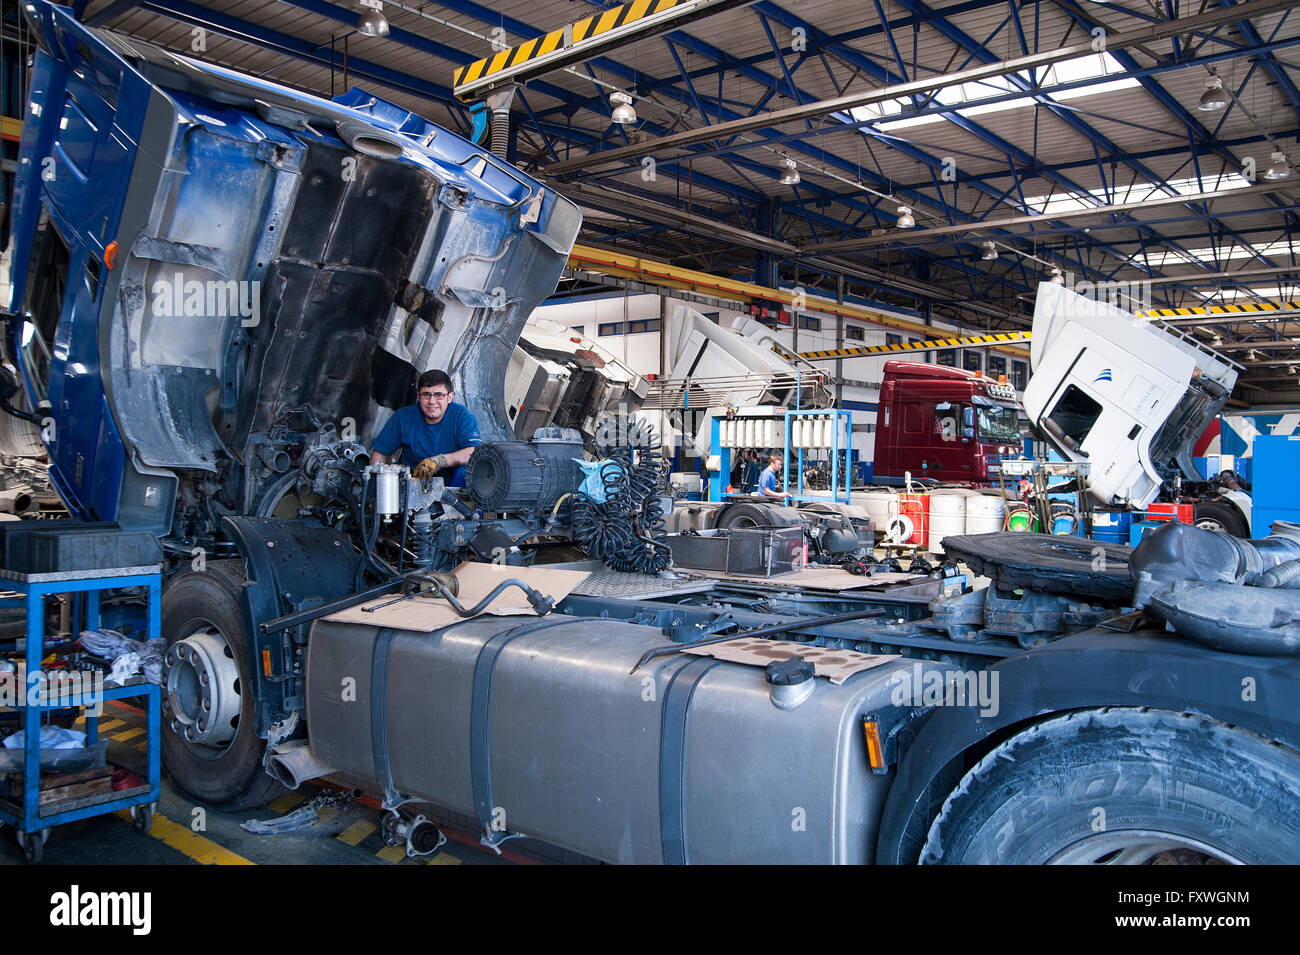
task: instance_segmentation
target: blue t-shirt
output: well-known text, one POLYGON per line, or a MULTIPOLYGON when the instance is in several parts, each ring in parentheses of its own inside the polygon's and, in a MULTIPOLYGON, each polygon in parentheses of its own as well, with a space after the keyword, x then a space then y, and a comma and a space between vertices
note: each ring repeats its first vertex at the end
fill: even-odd
POLYGON ((407 406, 395 411, 373 442, 373 450, 385 455, 393 455, 399 447, 404 448, 403 461, 410 468, 425 458, 451 453, 483 443, 474 415, 464 406, 452 401, 446 408, 440 421, 432 425, 426 421, 418 405, 407 406))
POLYGON ((767 491, 778 492, 776 472, 769 466, 761 472, 759 479, 759 492, 767 491))

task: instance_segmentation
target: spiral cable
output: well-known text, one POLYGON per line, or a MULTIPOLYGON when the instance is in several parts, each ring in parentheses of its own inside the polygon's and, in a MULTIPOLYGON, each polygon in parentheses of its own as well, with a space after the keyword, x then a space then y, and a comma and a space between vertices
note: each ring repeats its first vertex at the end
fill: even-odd
POLYGON ((602 560, 615 571, 655 574, 667 569, 671 562, 671 553, 664 541, 665 516, 659 498, 665 486, 667 470, 657 462, 661 444, 653 428, 646 427, 628 431, 627 440, 608 450, 606 462, 601 466, 599 474, 605 499, 603 503, 582 492, 574 494, 570 502, 571 528, 575 541, 592 556, 602 560), (639 452, 640 462, 633 464, 634 452, 639 452))

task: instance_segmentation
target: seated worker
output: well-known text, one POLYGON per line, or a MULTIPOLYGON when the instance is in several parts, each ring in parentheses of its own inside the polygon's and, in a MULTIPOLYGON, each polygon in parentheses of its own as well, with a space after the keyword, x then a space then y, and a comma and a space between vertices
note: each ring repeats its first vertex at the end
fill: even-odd
POLYGON ((778 481, 783 465, 782 455, 772 454, 769 459, 768 467, 761 472, 758 483, 760 497, 775 499, 784 502, 786 495, 778 489, 778 481))
POLYGON ((483 443, 473 414, 465 406, 455 402, 452 381, 443 370, 431 370, 421 374, 417 382, 417 404, 401 408, 392 415, 374 441, 370 461, 371 465, 385 463, 399 448, 403 449, 403 460, 411 469, 414 476, 420 479, 441 475, 448 486, 465 486, 465 466, 476 446, 483 443))

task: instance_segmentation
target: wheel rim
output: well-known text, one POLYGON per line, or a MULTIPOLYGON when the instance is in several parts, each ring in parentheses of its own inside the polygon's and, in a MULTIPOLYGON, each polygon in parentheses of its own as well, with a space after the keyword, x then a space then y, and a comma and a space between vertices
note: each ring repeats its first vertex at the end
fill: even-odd
POLYGON ((166 696, 170 727, 183 741, 212 748, 225 747, 236 737, 242 702, 238 667, 228 642, 218 629, 206 626, 175 642, 168 649, 164 659, 166 696))
POLYGON ((1219 532, 1226 532, 1226 527, 1219 520, 1211 518, 1202 518, 1196 521, 1195 526, 1201 529, 1219 532))
POLYGON ((1119 865, 1218 864, 1241 865, 1242 861, 1219 849, 1185 836, 1152 830, 1126 830, 1096 834, 1081 840, 1059 851, 1048 860, 1046 864, 1063 865, 1119 865))

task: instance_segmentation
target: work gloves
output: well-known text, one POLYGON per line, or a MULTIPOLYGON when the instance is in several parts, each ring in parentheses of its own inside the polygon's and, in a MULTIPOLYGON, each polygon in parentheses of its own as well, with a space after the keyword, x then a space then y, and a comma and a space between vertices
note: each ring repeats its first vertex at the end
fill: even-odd
POLYGON ((434 456, 423 459, 413 468, 412 475, 419 480, 426 480, 435 476, 441 471, 450 470, 452 466, 448 456, 444 454, 434 456))

